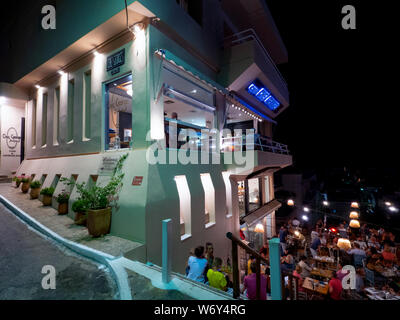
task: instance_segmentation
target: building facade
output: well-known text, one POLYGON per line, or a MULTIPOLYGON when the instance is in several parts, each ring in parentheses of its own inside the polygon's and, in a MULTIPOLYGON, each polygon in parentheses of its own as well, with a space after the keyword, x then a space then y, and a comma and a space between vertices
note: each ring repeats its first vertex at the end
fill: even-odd
MULTIPOLYGON (((16 171, 42 181, 43 187, 52 186, 56 188, 54 197, 67 187, 58 181, 64 177, 91 184, 108 182, 110 167, 122 154, 129 154, 124 165, 124 185, 119 195, 118 208, 112 212, 111 234, 141 243, 140 247, 126 255, 130 258, 161 265, 161 227, 163 219, 172 219, 173 247, 173 270, 183 274, 190 250, 207 242, 213 243, 215 255, 227 260, 232 246, 226 236, 227 231, 238 235, 241 228, 246 231, 247 239, 257 248, 262 241, 275 235, 274 211, 281 205, 274 198, 273 173, 292 164, 292 159, 286 146, 273 141, 272 130, 276 117, 290 105, 288 89, 275 64, 287 62, 287 53, 265 1, 168 0, 128 1, 127 11, 121 1, 92 0, 89 7, 76 8, 78 1, 63 1, 57 8, 57 29, 52 33, 40 32, 35 39, 49 39, 48 47, 34 43, 35 55, 26 58, 26 63, 11 72, 12 91, 16 88, 25 94, 12 100, 10 88, 0 93, 8 105, 24 103, 24 160, 16 171), (254 229, 260 223, 265 231, 261 240, 254 229)), ((70 208, 77 195, 76 190, 71 189, 70 208)))

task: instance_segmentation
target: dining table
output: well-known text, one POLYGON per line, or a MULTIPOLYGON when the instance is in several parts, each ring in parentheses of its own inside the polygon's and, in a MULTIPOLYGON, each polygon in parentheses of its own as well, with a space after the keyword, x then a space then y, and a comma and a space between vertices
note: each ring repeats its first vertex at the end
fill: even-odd
POLYGON ((364 291, 367 297, 371 300, 400 300, 400 296, 399 295, 395 295, 387 291, 383 290, 379 290, 373 287, 368 287, 364 289, 364 291))
POLYGON ((303 287, 310 295, 311 293, 311 298, 309 299, 312 299, 313 295, 318 295, 323 297, 327 296, 329 288, 328 282, 322 281, 317 280, 309 277, 306 277, 303 282, 303 287))
POLYGON ((310 273, 312 276, 316 276, 317 277, 331 279, 333 276, 334 271, 328 269, 314 268, 313 268, 310 273))

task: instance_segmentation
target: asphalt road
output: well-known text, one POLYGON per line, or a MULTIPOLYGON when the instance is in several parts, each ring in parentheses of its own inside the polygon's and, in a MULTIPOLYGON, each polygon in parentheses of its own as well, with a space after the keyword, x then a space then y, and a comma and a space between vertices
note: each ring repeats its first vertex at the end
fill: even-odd
POLYGON ((96 264, 84 258, 79 257, 67 249, 60 247, 51 241, 44 238, 30 229, 0 203, 0 300, 106 300, 115 299, 117 291, 115 283, 107 273, 96 264), (54 266, 56 272, 55 277, 56 289, 43 289, 41 280, 49 274, 42 274, 42 268, 47 265, 54 266))

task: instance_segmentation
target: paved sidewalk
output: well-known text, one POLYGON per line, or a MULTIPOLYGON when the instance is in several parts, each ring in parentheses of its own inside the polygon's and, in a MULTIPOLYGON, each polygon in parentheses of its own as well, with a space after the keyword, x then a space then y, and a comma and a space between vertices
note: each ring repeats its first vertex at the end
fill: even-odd
POLYGON ((18 207, 27 213, 32 217, 54 232, 67 239, 87 246, 114 256, 119 256, 140 246, 140 243, 135 242, 110 235, 108 235, 98 238, 92 238, 85 227, 75 225, 72 219, 65 215, 58 215, 58 211, 51 207, 46 207, 38 200, 30 200, 29 194, 24 194, 10 184, 0 184, 0 194, 2 195, 18 207))

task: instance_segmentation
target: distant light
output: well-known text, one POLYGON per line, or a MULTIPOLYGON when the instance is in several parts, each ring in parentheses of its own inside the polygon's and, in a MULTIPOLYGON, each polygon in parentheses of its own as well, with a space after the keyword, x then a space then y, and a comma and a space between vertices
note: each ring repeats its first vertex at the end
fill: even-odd
POLYGON ((334 233, 338 232, 337 231, 336 228, 330 228, 330 231, 334 233))
POLYGON ((388 206, 392 206, 391 202, 385 202, 385 205, 388 206))
POLYGON ((62 77, 65 73, 63 70, 59 70, 58 72, 62 77))
POLYGON ((308 216, 304 215, 303 214, 302 218, 304 221, 308 221, 309 220, 308 216))
POLYGON ((357 220, 354 219, 350 221, 349 226, 352 228, 360 228, 360 222, 357 220))
POLYGON ((304 212, 308 212, 311 210, 307 207, 304 207, 303 210, 304 212))
POLYGON ((352 208, 359 208, 359 206, 358 202, 352 202, 351 205, 352 208))
POLYGON ((260 223, 258 224, 257 224, 254 230, 254 232, 258 233, 262 233, 264 232, 264 228, 262 224, 260 223))
POLYGON ((350 219, 358 219, 359 217, 359 216, 358 212, 354 211, 351 211, 350 214, 350 219))
MULTIPOLYGON (((191 91, 191 93, 196 94, 197 92, 197 90, 195 89, 191 91)), ((233 105, 232 106, 233 108, 233 105)))
POLYGON ((297 229, 294 233, 295 236, 298 237, 300 236, 300 233, 297 229))
POLYGON ((323 201, 323 205, 326 206, 330 205, 329 204, 328 201, 324 200, 326 201, 323 201))
POLYGON ((287 202, 287 205, 290 206, 294 206, 294 201, 291 199, 290 198, 287 202))
POLYGON ((393 206, 390 206, 388 209, 392 212, 398 212, 399 210, 399 209, 393 206))

